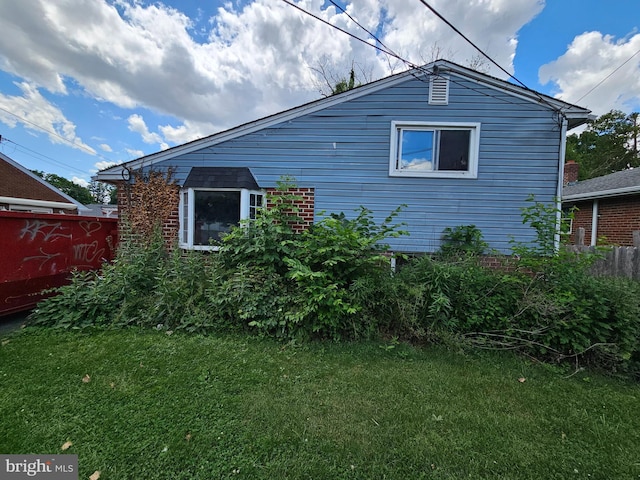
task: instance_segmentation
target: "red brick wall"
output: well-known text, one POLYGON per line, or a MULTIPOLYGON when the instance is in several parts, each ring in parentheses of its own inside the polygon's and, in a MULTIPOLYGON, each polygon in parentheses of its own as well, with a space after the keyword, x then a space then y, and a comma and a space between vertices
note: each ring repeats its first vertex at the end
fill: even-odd
MULTIPOLYGON (((284 192, 271 188, 267 190, 267 199, 271 196, 280 195, 284 193, 296 196, 300 198, 294 202, 296 207, 298 208, 297 216, 302 220, 293 226, 294 231, 299 232, 306 230, 314 223, 314 208, 315 204, 313 188, 291 188, 284 192)), ((268 209, 274 204, 268 200, 267 207, 268 209)))
POLYGON ((584 228, 585 232, 584 244, 588 246, 591 241, 592 215, 592 205, 591 200, 587 202, 580 202, 576 204, 577 210, 574 211, 574 218, 572 226, 572 232, 569 239, 571 244, 577 244, 577 233, 579 228, 584 228))
POLYGON ((563 184, 566 185, 578 181, 579 170, 579 166, 576 162, 572 160, 568 160, 564 166, 564 171, 563 184))
POLYGON ((600 199, 598 213, 598 237, 605 236, 607 243, 623 246, 633 246, 633 239, 632 232, 635 230, 640 230, 640 196, 631 196, 629 197, 617 197, 609 199, 600 199))
MULTIPOLYGON (((175 201, 171 206, 169 216, 163 219, 162 226, 162 236, 167 250, 170 251, 174 248, 178 239, 179 223, 179 193, 175 194, 175 201)), ((128 210, 133 202, 134 205, 137 200, 131 190, 124 182, 116 182, 117 192, 118 209, 119 221, 119 232, 127 232, 127 228, 123 228, 123 221, 126 221, 128 210)), ((178 192, 178 186, 171 186, 178 192)))
MULTIPOLYGON (((633 246, 633 231, 640 230, 640 195, 598 199, 598 218, 597 237, 605 237, 607 244, 626 246, 633 246)), ((591 239, 592 209, 592 201, 580 202, 576 205, 579 209, 575 214, 571 243, 575 243, 576 232, 579 227, 585 228, 585 245, 590 245, 591 239)), ((605 242, 597 242, 600 244, 605 242)))

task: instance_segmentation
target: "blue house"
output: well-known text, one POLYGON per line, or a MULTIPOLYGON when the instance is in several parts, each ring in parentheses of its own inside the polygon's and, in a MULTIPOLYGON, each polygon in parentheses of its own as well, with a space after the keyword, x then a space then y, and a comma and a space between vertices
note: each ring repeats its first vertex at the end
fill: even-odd
POLYGON ((510 238, 526 242, 534 237, 530 228, 522 224, 521 211, 531 193, 540 202, 551 202, 561 197, 566 131, 587 122, 590 111, 441 59, 425 66, 388 77, 340 94, 313 102, 99 172, 96 179, 116 184, 130 177, 130 171, 149 169, 160 171, 171 169, 179 190, 173 218, 180 247, 187 249, 210 249, 210 238, 217 238, 238 220, 252 217, 264 196, 284 176, 292 176, 304 198, 303 213, 309 223, 323 213, 352 213, 360 206, 366 206, 380 221, 401 204, 407 205, 396 220, 406 222, 410 235, 391 240, 391 249, 404 252, 432 252, 439 248, 444 228, 473 224, 481 230, 490 247, 508 254, 510 238))

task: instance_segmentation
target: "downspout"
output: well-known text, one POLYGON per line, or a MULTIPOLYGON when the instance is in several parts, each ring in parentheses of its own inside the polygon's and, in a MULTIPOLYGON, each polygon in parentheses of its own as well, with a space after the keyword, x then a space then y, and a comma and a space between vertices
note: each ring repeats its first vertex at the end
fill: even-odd
POLYGON ((559 166, 558 171, 559 173, 556 192, 556 232, 554 236, 554 246, 556 251, 558 251, 560 247, 560 230, 562 218, 562 195, 564 179, 564 166, 566 151, 566 144, 567 122, 566 117, 562 116, 561 132, 560 137, 559 162, 559 166))
POLYGON ((598 214, 599 206, 598 199, 594 199, 592 206, 592 222, 591 233, 590 246, 596 246, 598 237, 597 233, 598 227, 598 214))

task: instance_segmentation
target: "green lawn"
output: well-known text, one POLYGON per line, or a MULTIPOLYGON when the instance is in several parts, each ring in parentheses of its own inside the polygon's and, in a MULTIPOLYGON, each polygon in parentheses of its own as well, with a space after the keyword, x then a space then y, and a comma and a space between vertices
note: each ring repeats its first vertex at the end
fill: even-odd
POLYGON ((28 330, 3 339, 0 349, 0 453, 40 454, 61 452, 60 447, 69 440, 73 444, 65 453, 78 454, 81 480, 100 470, 102 479, 215 479, 220 478, 289 479, 459 479, 640 479, 640 386, 583 373, 566 378, 564 373, 503 354, 464 355, 439 348, 412 348, 401 345, 315 343, 296 347, 242 336, 214 337, 171 335, 153 331, 116 331, 88 333, 28 330))

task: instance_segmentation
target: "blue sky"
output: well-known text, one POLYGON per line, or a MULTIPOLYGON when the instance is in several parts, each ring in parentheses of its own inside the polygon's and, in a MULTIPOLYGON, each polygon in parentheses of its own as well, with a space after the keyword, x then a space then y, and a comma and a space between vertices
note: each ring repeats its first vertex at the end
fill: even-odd
MULTIPOLYGON (((364 82, 404 70, 405 66, 299 12, 280 0, 229 1, 167 0, 159 3, 142 0, 22 0, 0 0, 3 40, 0 45, 0 150, 26 167, 51 172, 82 183, 108 164, 126 161, 220 131, 321 97, 326 91, 317 71, 321 69, 334 79, 354 65, 364 82)), ((528 87, 593 110, 597 116, 615 108, 628 112, 640 110, 640 1, 627 0, 428 0, 429 4, 528 87), (589 91, 618 68, 617 72, 586 96, 589 91)), ((478 53, 417 0, 343 0, 338 3, 403 58, 418 64, 440 57, 465 65, 478 61, 478 53)), ((297 5, 361 37, 367 36, 328 0, 295 0, 297 5)), ((496 76, 505 76, 488 62, 480 60, 480 69, 496 76)))

